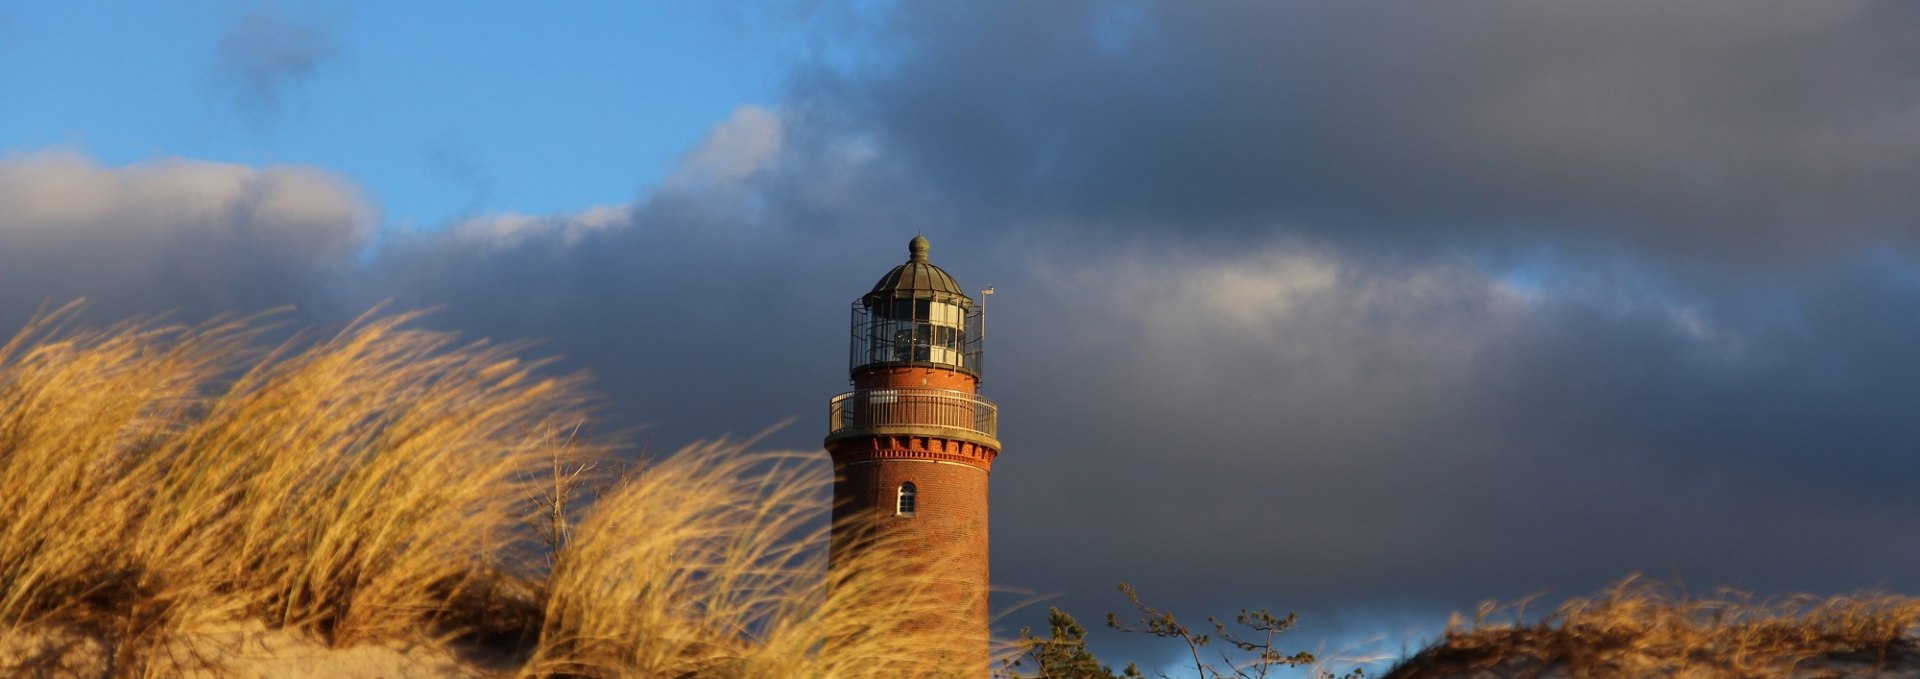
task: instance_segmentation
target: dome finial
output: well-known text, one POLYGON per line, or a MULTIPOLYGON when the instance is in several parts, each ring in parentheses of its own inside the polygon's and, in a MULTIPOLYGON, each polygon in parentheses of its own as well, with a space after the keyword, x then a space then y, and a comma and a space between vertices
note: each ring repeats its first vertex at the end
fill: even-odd
POLYGON ((910 261, 923 263, 928 261, 929 242, 923 236, 917 235, 909 242, 910 261))

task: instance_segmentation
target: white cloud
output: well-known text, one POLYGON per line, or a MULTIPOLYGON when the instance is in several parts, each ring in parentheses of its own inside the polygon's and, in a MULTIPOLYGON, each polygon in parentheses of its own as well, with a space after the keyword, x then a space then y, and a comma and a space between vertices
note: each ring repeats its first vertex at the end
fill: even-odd
POLYGON ((13 237, 122 239, 138 233, 176 235, 180 232, 218 233, 231 231, 235 221, 243 221, 258 232, 271 232, 275 239, 305 242, 303 249, 321 258, 336 257, 359 245, 373 227, 373 212, 353 185, 320 170, 294 167, 261 167, 178 159, 108 169, 74 152, 46 152, 0 158, 0 229, 13 237))
POLYGON ((1085 280, 1061 281, 1076 299, 1097 300, 1135 325, 1141 354, 1124 362, 1138 368, 1139 386, 1185 381, 1193 390, 1285 366, 1278 372, 1294 383, 1312 383, 1327 393, 1451 386, 1468 379, 1477 357, 1527 321, 1527 315, 1552 300, 1517 294, 1500 279, 1461 263, 1437 262, 1382 268, 1335 252, 1295 244, 1269 247, 1229 257, 1173 261, 1165 251, 1122 255, 1085 280), (1205 357, 1194 355, 1203 346, 1205 357))
POLYGON ((283 304, 316 296, 316 282, 353 258, 367 242, 375 223, 375 211, 350 182, 320 170, 297 167, 263 167, 177 159, 107 168, 76 152, 58 151, 0 157, 0 315, 10 319, 43 300, 90 296, 109 308, 144 314, 173 308, 210 310, 283 304))
POLYGON ((600 205, 575 213, 551 215, 529 215, 509 213, 474 218, 463 221, 452 227, 452 237, 459 242, 501 249, 512 248, 534 238, 557 237, 563 245, 573 246, 588 234, 621 226, 629 223, 632 217, 632 207, 628 205, 600 205))
POLYGON ((729 119, 715 126, 701 143, 682 157, 680 166, 669 182, 677 184, 700 183, 715 183, 722 184, 736 182, 770 166, 784 147, 784 126, 781 117, 773 111, 750 105, 743 105, 736 109, 729 119))

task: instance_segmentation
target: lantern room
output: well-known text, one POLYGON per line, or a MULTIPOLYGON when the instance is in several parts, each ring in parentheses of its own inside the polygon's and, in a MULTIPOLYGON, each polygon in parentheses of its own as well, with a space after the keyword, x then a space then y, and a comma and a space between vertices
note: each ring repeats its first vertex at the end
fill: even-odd
POLYGON ((899 367, 921 367, 951 369, 976 378, 980 376, 981 344, 979 334, 979 310, 949 274, 928 260, 929 243, 918 235, 909 244, 910 260, 893 268, 875 284, 871 291, 854 302, 851 323, 850 373, 899 367))

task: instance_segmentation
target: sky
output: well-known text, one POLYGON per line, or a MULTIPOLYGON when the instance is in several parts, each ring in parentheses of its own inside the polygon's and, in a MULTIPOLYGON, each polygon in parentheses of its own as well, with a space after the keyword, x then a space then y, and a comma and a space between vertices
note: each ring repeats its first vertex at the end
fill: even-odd
POLYGON ((439 309, 425 323, 477 337, 539 340, 533 351, 594 375, 606 433, 657 454, 709 436, 768 434, 766 446, 818 449, 828 398, 846 387, 847 308, 924 233, 937 262, 972 290, 994 286, 983 393, 1000 403, 1003 451, 992 479, 993 574, 998 585, 1051 598, 1007 614, 1003 631, 1043 623, 1050 604, 1090 621, 1102 658, 1156 666, 1184 651, 1098 630, 1122 580, 1189 620, 1261 607, 1301 613, 1298 648, 1401 652, 1484 600, 1585 595, 1636 572, 1691 587, 1830 594, 1875 587, 1920 593, 1920 492, 1920 313, 1920 4, 1864 1, 1365 2, 573 3, 519 10, 501 3, 0 2, 0 324, 15 328, 44 303, 86 296, 98 322, 169 311, 185 319, 294 304, 299 322, 336 325, 375 306, 439 309))

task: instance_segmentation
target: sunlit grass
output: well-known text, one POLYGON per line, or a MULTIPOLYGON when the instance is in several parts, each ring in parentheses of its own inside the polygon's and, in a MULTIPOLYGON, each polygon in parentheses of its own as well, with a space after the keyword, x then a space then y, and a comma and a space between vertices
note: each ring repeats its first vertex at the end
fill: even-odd
POLYGON ((506 349, 478 343, 457 345, 449 334, 405 329, 406 315, 362 322, 329 339, 259 350, 257 323, 231 322, 195 327, 130 323, 103 330, 62 330, 70 309, 36 322, 0 352, 0 621, 11 628, 48 620, 106 620, 174 631, 198 622, 248 616, 320 633, 336 644, 401 633, 432 617, 466 578, 499 554, 520 522, 512 510, 552 443, 542 423, 577 418, 576 377, 541 377, 506 349))
POLYGON ((829 576, 825 567, 831 475, 821 455, 748 453, 741 444, 708 443, 613 474, 621 465, 607 450, 571 436, 585 419, 580 376, 552 376, 503 347, 411 327, 414 315, 366 318, 331 336, 303 336, 269 347, 257 318, 190 326, 133 321, 103 329, 77 328, 71 307, 41 317, 0 350, 0 639, 84 629, 88 652, 113 654, 113 666, 149 673, 181 659, 156 650, 208 627, 253 620, 342 647, 371 641, 486 642, 517 662, 505 672, 527 675, 861 678, 927 676, 953 669, 928 666, 926 650, 945 642, 906 623, 937 608, 925 567, 879 558, 858 559, 829 576))
POLYGON ((792 677, 926 677, 941 669, 926 666, 929 649, 946 640, 913 629, 912 619, 942 612, 943 601, 932 596, 933 572, 873 549, 827 576, 825 544, 831 480, 827 467, 798 454, 745 454, 738 445, 719 443, 691 447, 662 462, 637 471, 596 504, 558 560, 550 580, 540 650, 529 670, 610 676, 779 678, 792 677))
MULTIPOLYGON (((1689 597, 1662 585, 1632 578, 1595 597, 1570 600, 1540 620, 1495 621, 1504 616, 1500 607, 1486 604, 1472 623, 1454 620, 1442 640, 1398 665, 1387 677, 1493 676, 1684 677, 1712 678, 1795 676, 1804 668, 1812 676, 1835 676, 1833 664, 1870 668, 1910 663, 1916 650, 1914 633, 1920 626, 1920 599, 1880 593, 1824 598, 1805 595, 1763 600, 1742 592, 1724 589, 1706 597, 1689 597)), ((1524 614, 1508 609, 1518 619, 1524 614)))

